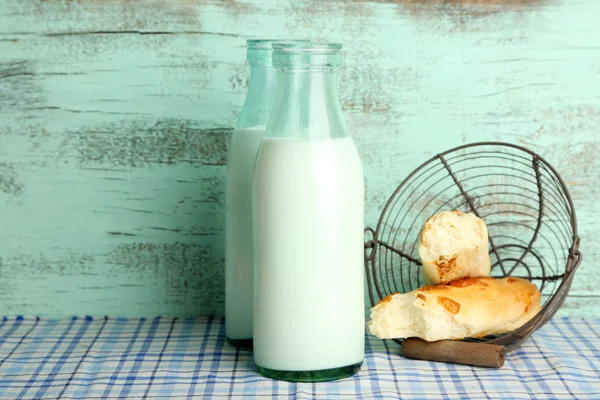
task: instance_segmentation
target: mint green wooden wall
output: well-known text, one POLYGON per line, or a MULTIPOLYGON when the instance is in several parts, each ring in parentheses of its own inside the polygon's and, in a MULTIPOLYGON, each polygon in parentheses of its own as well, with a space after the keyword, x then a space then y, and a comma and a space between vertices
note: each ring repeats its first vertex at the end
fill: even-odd
POLYGON ((335 1, 217 1, 213 0, 83 1, 4 0, 0 4, 0 314, 69 315, 73 314, 170 315, 220 314, 223 310, 223 221, 225 160, 230 132, 248 87, 248 71, 244 62, 245 38, 306 38, 344 42, 345 61, 340 78, 341 103, 363 160, 367 183, 366 224, 373 226, 388 196, 408 172, 435 153, 465 142, 497 139, 528 146, 546 157, 562 174, 570 186, 577 209, 585 258, 562 314, 600 316, 600 241, 600 156, 600 3, 594 0, 335 1))

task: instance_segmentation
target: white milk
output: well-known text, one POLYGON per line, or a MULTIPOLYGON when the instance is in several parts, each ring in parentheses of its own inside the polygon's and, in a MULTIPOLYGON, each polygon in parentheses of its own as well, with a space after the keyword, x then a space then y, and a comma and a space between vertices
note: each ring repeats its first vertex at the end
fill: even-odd
POLYGON ((264 131, 264 127, 260 129, 237 129, 233 132, 228 161, 226 187, 226 311, 226 336, 230 339, 252 339, 253 301, 253 293, 252 264, 253 256, 251 196, 252 190, 252 172, 254 163, 264 131))
POLYGON ((254 296, 254 357, 257 365, 269 369, 293 371, 317 370, 347 366, 361 362, 364 355, 364 271, 363 267, 364 213, 364 184, 361 163, 352 138, 346 137, 337 139, 302 139, 264 138, 255 165, 253 187, 253 214, 255 241, 254 296))

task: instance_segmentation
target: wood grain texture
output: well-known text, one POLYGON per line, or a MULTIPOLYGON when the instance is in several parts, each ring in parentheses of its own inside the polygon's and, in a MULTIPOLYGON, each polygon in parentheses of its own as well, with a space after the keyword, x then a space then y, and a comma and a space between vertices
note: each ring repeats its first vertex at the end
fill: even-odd
POLYGON ((248 88, 248 70, 245 64, 245 38, 290 37, 344 42, 345 60, 340 75, 340 95, 347 122, 354 135, 363 162, 366 180, 366 225, 374 226, 389 195, 406 174, 432 155, 456 145, 483 140, 502 140, 530 147, 551 162, 569 184, 576 206, 585 259, 561 314, 600 315, 600 281, 594 269, 600 256, 598 247, 600 203, 600 136, 600 7, 594 0, 394 1, 230 1, 204 0, 142 1, 5 1, 0 3, 0 314, 37 314, 44 315, 103 314, 135 316, 219 314, 223 312, 223 245, 225 164, 230 133, 248 88))

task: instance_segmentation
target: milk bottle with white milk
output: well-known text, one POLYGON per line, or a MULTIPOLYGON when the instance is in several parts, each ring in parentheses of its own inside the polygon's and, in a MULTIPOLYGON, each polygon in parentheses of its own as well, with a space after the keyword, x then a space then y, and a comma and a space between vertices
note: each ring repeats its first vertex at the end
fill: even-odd
POLYGON ((252 170, 260 142, 273 105, 277 74, 272 65, 272 40, 248 40, 247 60, 251 67, 250 85, 246 99, 239 116, 230 144, 227 168, 226 189, 226 229, 225 315, 226 335, 231 344, 252 349, 253 292, 252 287, 252 247, 251 188, 252 170))
POLYGON ((254 357, 259 372, 267 377, 293 381, 326 381, 350 376, 359 370, 364 356, 364 289, 363 276, 364 182, 361 164, 356 147, 346 128, 337 92, 336 77, 341 61, 341 45, 337 44, 274 44, 273 64, 278 70, 278 86, 274 108, 259 149, 253 172, 254 286, 254 357))

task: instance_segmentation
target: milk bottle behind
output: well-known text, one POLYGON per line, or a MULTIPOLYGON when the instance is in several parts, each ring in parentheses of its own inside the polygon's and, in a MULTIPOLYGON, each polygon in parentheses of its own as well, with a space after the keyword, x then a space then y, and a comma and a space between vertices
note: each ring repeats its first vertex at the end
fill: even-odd
POLYGON ((273 111, 259 149, 253 173, 254 284, 254 357, 259 373, 271 378, 295 381, 326 381, 350 376, 359 370, 364 356, 364 314, 363 277, 364 179, 358 152, 345 124, 337 91, 337 71, 341 64, 341 44, 274 44, 273 64, 278 70, 278 87, 273 111))
POLYGON ((252 286, 252 257, 251 184, 253 164, 273 105, 277 75, 272 65, 272 48, 273 40, 247 40, 247 61, 251 67, 250 84, 246 99, 239 116, 230 144, 227 168, 226 191, 226 229, 225 314, 226 336, 232 344, 246 348, 252 348, 252 324, 253 314, 252 305, 253 301, 252 286))

